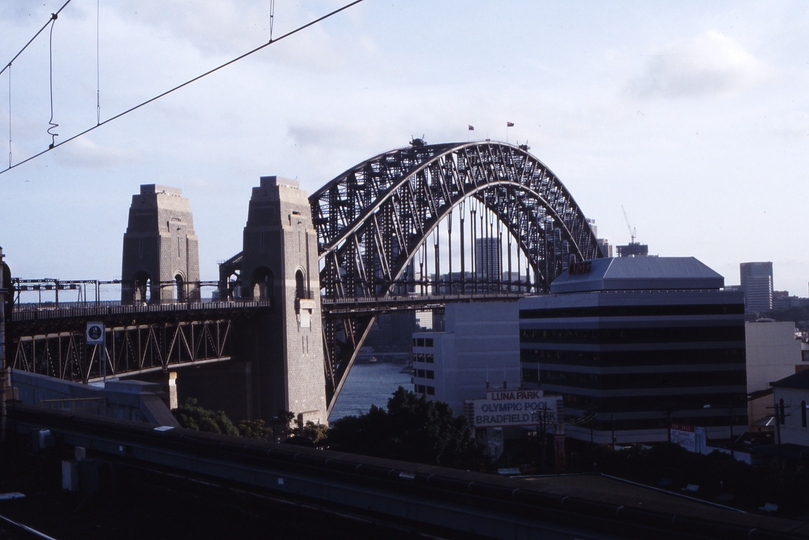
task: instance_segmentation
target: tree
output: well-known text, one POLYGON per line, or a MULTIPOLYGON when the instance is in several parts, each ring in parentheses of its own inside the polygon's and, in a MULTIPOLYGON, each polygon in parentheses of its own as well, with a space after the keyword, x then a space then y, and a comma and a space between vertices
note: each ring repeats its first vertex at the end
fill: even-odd
POLYGON ((298 426, 292 430, 292 436, 283 441, 288 444, 319 448, 324 448, 327 444, 328 428, 324 425, 315 423, 311 421, 307 421, 304 426, 298 426))
POLYGON ((239 435, 243 437, 262 440, 273 440, 273 427, 266 425, 263 419, 253 420, 254 421, 244 420, 239 422, 238 426, 239 435))
POLYGON ((335 422, 329 432, 329 443, 332 448, 344 451, 421 463, 468 468, 478 453, 476 444, 470 437, 471 431, 465 418, 454 416, 451 409, 446 403, 430 400, 399 387, 388 401, 387 410, 374 406, 365 415, 345 417, 335 422))
POLYGON ((172 413, 179 423, 183 428, 214 433, 238 436, 240 432, 223 411, 213 411, 202 407, 197 404, 197 400, 193 398, 188 398, 183 406, 173 410, 172 413))

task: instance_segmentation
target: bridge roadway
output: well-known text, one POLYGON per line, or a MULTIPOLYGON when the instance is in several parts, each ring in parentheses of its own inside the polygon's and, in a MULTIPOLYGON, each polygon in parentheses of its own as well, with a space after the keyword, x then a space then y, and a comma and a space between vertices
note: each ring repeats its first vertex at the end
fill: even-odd
MULTIPOLYGON (((14 345, 9 355, 13 368, 86 383, 99 379, 101 374, 98 352, 84 343, 84 332, 88 321, 103 321, 107 328, 108 375, 127 375, 203 363, 230 360, 234 333, 233 323, 235 319, 252 317, 271 308, 271 301, 238 300, 225 302, 211 301, 191 303, 169 302, 133 305, 113 301, 55 302, 15 304, 10 331, 14 345)), ((436 309, 450 303, 501 301, 515 301, 525 295, 517 292, 426 295, 406 295, 377 298, 373 297, 335 300, 324 299, 321 307, 324 318, 358 317, 398 311, 436 309)))
MULTIPOLYGON (((203 485, 234 498, 247 497, 252 501, 286 501, 287 506, 304 505, 313 513, 337 515, 375 528, 384 527, 446 538, 595 539, 639 538, 696 539, 809 539, 809 524, 743 512, 624 484, 602 486, 595 475, 583 484, 566 482, 569 477, 509 478, 234 437, 209 434, 176 428, 164 430, 154 425, 50 411, 19 405, 9 406, 7 434, 56 446, 53 456, 73 454, 75 446, 86 448, 87 457, 117 469, 141 469, 144 475, 169 475, 174 485, 203 485), (48 430, 48 436, 40 437, 41 430, 48 430)), ((183 501, 191 493, 177 493, 183 501)), ((322 535, 331 532, 325 525, 322 535)))

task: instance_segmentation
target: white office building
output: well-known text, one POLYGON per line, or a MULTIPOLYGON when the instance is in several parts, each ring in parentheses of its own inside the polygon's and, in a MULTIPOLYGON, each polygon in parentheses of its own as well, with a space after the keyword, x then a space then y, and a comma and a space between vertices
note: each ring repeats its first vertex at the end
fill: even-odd
POLYGON ((519 333, 517 302, 487 302, 466 304, 450 304, 445 307, 444 332, 419 332, 413 334, 413 380, 415 392, 436 400, 448 403, 456 415, 464 414, 464 400, 479 398, 484 395, 487 380, 492 387, 518 388, 520 384, 519 333))

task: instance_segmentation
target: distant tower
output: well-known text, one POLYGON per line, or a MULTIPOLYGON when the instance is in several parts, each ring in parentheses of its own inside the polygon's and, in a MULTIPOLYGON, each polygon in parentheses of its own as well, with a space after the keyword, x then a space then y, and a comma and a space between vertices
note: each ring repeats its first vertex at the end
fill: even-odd
POLYGON ((140 194, 133 195, 128 225, 123 241, 122 274, 122 303, 199 300, 199 280, 198 239, 194 232, 192 213, 188 199, 182 196, 182 189, 151 184, 140 186, 140 194))
POLYGON ((295 180, 271 176, 261 178, 260 187, 253 188, 243 239, 243 253, 241 265, 241 299, 269 300, 272 304, 272 315, 258 339, 270 339, 269 356, 259 366, 260 403, 258 407, 262 418, 271 418, 281 409, 295 413, 301 421, 327 422, 324 376, 324 360, 317 244, 317 235, 312 222, 310 205, 306 194, 295 180))
POLYGON ((745 311, 751 313, 771 310, 773 306, 773 269, 772 262, 747 262, 740 265, 741 288, 744 292, 745 304, 745 311))
POLYGON ((502 265, 501 242, 499 238, 493 237, 486 237, 475 239, 476 278, 481 282, 491 284, 499 283, 502 279, 502 265))

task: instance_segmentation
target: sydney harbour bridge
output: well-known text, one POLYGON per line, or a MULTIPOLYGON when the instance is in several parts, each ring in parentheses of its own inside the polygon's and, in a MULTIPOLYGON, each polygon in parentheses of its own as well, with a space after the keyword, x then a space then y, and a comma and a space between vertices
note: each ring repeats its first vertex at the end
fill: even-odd
MULTIPOLYGON (((572 263, 602 256, 588 220, 560 179, 525 147, 493 141, 433 144, 415 138, 408 146, 373 156, 336 177, 307 198, 316 239, 319 295, 304 285, 315 281, 297 270, 295 300, 298 322, 314 300, 321 302, 326 405, 330 410, 377 315, 396 310, 431 310, 450 302, 501 300, 548 292, 550 283, 572 263)), ((102 363, 99 348, 83 343, 84 326, 88 320, 108 320, 107 366, 110 375, 159 370, 235 356, 234 321, 260 317, 263 310, 274 310, 273 301, 259 292, 268 273, 247 272, 248 248, 221 264, 219 283, 201 282, 180 275, 150 285, 177 290, 172 299, 152 292, 150 302, 95 303, 86 301, 49 307, 17 305, 8 331, 11 336, 10 367, 85 382, 100 378, 102 363), (206 285, 217 287, 218 301, 201 303, 199 290, 206 285)), ((88 281, 30 280, 14 278, 17 300, 22 289, 86 289, 88 281)))

